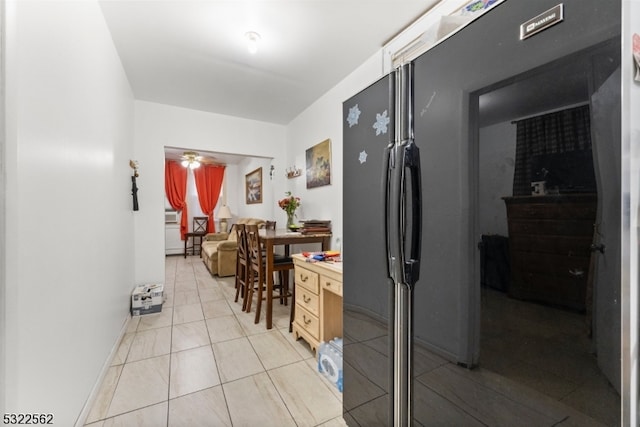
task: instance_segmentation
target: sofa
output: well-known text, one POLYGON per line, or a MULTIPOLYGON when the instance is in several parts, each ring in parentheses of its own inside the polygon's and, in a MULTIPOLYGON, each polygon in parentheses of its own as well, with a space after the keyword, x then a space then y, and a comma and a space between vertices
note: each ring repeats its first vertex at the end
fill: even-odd
MULTIPOLYGON (((205 265, 211 274, 221 277, 231 276, 235 275, 237 258, 237 236, 234 223, 229 233, 209 233, 204 236, 201 248, 201 256, 205 265)), ((263 228, 265 224, 264 220, 256 218, 241 218, 235 223, 239 224, 258 225, 259 228, 263 228)))

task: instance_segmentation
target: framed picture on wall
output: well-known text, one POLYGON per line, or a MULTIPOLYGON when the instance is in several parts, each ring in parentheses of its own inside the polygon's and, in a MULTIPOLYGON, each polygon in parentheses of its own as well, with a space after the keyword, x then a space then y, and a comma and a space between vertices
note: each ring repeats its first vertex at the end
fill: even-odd
POLYGON ((245 184, 246 204, 251 204, 262 203, 262 167, 261 167, 245 175, 245 184))
POLYGON ((327 139, 306 150, 306 187, 311 188, 328 185, 331 183, 331 152, 330 139, 327 139))

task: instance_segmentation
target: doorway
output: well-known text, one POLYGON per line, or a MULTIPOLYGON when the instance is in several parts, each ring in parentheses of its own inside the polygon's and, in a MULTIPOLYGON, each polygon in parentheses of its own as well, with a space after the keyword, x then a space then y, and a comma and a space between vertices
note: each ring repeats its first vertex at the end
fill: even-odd
MULTIPOLYGON (((608 283, 620 283, 604 279, 607 271, 620 265, 614 254, 601 253, 601 227, 607 226, 606 236, 620 235, 619 226, 606 220, 605 201, 619 199, 619 185, 602 171, 610 156, 616 157, 615 135, 607 138, 600 130, 616 111, 603 114, 603 105, 596 105, 606 82, 614 75, 619 63, 619 42, 611 41, 482 89, 472 94, 470 108, 472 128, 470 134, 474 136, 476 181, 475 236, 483 236, 478 264, 480 295, 480 323, 478 367, 497 374, 506 379, 566 405, 606 425, 620 425, 619 367, 603 349, 620 340, 611 319, 619 309, 610 297, 618 292, 608 283), (542 211, 543 200, 566 201, 581 192, 581 199, 591 192, 594 196, 593 217, 586 224, 595 223, 595 229, 583 250, 587 260, 586 269, 569 269, 569 275, 579 276, 580 280, 566 279, 561 283, 554 279, 553 265, 561 258, 576 255, 571 247, 543 248, 544 255, 515 260, 514 251, 520 250, 514 229, 510 229, 505 198, 514 196, 514 173, 516 169, 517 120, 583 107, 588 109, 591 122, 589 132, 594 146, 589 151, 596 181, 595 188, 589 191, 567 188, 556 183, 548 188, 531 190, 547 195, 537 199, 529 195, 517 200, 530 199, 536 205, 523 208, 533 215, 530 229, 520 217, 516 221, 538 245, 545 245, 541 230, 553 220, 542 211), (579 282, 585 285, 567 300, 565 295, 558 296, 558 287, 579 282), (522 263, 528 267, 529 288, 522 289, 522 263), (610 264, 605 266, 599 258, 607 258, 610 264)), ((575 228, 580 220, 563 205, 563 213, 571 218, 559 231, 575 228)), ((531 175, 531 181, 545 181, 536 175, 531 175)), ((571 163, 565 155, 564 165, 571 163)))
MULTIPOLYGON (((193 232, 196 226, 194 218, 208 217, 203 211, 195 179, 196 169, 211 167, 223 167, 223 180, 219 187, 210 188, 211 194, 218 194, 214 205, 215 231, 220 231, 220 224, 217 218, 220 207, 227 204, 228 163, 237 161, 238 156, 211 152, 191 148, 171 147, 164 147, 165 161, 180 163, 186 173, 186 185, 184 197, 187 217, 186 222, 187 232, 193 232)), ((181 240, 181 220, 185 210, 177 211, 165 193, 165 256, 176 255, 199 254, 199 238, 187 237, 186 241, 181 240)))

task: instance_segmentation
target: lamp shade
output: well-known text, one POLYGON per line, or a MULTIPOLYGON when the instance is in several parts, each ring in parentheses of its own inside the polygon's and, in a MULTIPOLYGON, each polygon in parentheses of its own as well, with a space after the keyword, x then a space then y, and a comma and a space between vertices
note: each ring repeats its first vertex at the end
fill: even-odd
POLYGON ((217 217, 218 216, 219 219, 228 219, 232 218, 232 215, 228 206, 224 205, 219 209, 217 217))

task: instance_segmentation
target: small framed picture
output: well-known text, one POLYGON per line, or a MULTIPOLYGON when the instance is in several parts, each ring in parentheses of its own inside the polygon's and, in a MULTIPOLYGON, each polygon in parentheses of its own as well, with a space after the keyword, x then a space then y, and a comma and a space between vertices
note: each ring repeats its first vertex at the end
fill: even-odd
POLYGON ((245 175, 245 182, 246 204, 253 204, 262 203, 262 167, 261 167, 245 175))

